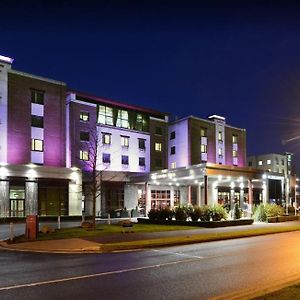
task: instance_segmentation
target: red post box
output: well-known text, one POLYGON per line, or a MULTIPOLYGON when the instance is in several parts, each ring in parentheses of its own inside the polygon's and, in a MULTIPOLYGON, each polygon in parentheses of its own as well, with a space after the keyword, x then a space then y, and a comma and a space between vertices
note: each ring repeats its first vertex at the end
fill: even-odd
POLYGON ((36 239, 38 234, 38 216, 36 215, 28 215, 26 218, 26 235, 27 239, 36 239))

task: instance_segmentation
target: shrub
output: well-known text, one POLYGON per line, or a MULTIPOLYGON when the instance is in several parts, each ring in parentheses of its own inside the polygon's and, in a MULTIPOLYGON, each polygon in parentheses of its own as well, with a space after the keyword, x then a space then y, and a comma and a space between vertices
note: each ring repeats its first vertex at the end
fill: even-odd
POLYGON ((267 220, 267 216, 264 205, 262 204, 260 204, 260 205, 256 207, 254 214, 254 219, 259 222, 266 222, 267 220))
POLYGON ((231 212, 231 218, 234 220, 240 219, 242 216, 242 209, 240 209, 238 203, 235 203, 233 207, 233 210, 231 212))
POLYGON ((211 216, 213 221, 219 221, 223 219, 226 220, 227 218, 227 214, 226 210, 222 205, 218 204, 215 204, 210 207, 211 216))
POLYGON ((192 221, 198 221, 201 216, 201 208, 199 206, 195 206, 191 209, 189 209, 188 214, 192 221))
POLYGON ((283 215, 284 215, 284 210, 281 206, 274 204, 265 204, 265 210, 267 217, 277 217, 283 215))
POLYGON ((158 217, 161 220, 172 219, 173 214, 172 210, 168 207, 164 207, 166 208, 162 208, 157 212, 159 212, 158 217))
POLYGON ((160 214, 159 210, 155 209, 151 209, 148 213, 148 218, 151 220, 158 220, 159 218, 159 214, 160 214))
POLYGON ((209 206, 206 205, 202 207, 201 210, 200 220, 203 221, 210 221, 211 217, 211 211, 209 206))
POLYGON ((177 206, 174 210, 175 219, 178 221, 186 221, 187 217, 187 208, 183 206, 177 206))

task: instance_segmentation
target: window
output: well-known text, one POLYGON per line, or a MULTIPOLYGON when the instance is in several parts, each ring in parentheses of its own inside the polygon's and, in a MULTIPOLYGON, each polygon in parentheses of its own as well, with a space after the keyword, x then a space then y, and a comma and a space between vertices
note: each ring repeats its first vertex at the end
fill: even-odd
POLYGON ((200 131, 200 136, 203 137, 207 137, 207 128, 201 128, 200 131))
POLYGON ((110 154, 106 153, 103 153, 102 156, 102 162, 106 164, 110 164, 111 160, 110 158, 110 154))
POLYGON ((128 113, 128 111, 124 110, 118 110, 118 113, 116 126, 119 127, 125 128, 129 128, 128 113))
POLYGON ((234 150, 232 152, 233 157, 236 158, 237 156, 237 152, 238 151, 234 150))
POLYGON ((219 158, 222 158, 222 148, 218 148, 218 152, 219 158))
POLYGON ((89 155, 88 151, 80 150, 80 160, 87 161, 89 160, 89 155))
POLYGON ((155 151, 157 151, 161 152, 162 150, 162 144, 157 142, 155 144, 155 151))
POLYGON ((171 169, 175 169, 176 167, 176 162, 172 162, 170 165, 171 169))
POLYGON ((279 165, 279 160, 276 156, 275 161, 276 165, 279 165))
POLYGON ((89 132, 87 132, 81 131, 80 134, 80 140, 83 141, 89 141, 89 132))
POLYGON ((203 144, 201 144, 201 153, 207 153, 207 145, 203 144))
POLYGON ((31 93, 31 102, 37 104, 43 105, 44 103, 44 92, 40 91, 32 90, 31 93))
POLYGON ((281 163, 284 167, 285 164, 284 159, 282 159, 281 162, 281 163))
POLYGON ((173 155, 174 155, 176 151, 175 146, 174 146, 170 148, 172 149, 171 150, 170 154, 173 155))
POLYGON ((122 165, 128 165, 129 163, 129 157, 125 155, 122 155, 121 160, 122 165))
POLYGON ((155 129, 155 134, 160 135, 162 135, 162 127, 156 126, 155 129))
POLYGON ((146 140, 144 139, 139 138, 138 141, 140 151, 141 150, 145 150, 146 146, 145 148, 145 144, 146 140))
POLYGON ((89 112, 85 112, 81 111, 80 114, 80 120, 86 122, 90 121, 89 120, 89 112))
POLYGON ((43 128, 44 126, 43 117, 41 116, 32 115, 31 118, 31 126, 34 127, 43 128))
POLYGON ((161 159, 157 159, 156 158, 155 163, 156 168, 162 168, 162 160, 161 159))
POLYGON ((43 143, 44 144, 43 140, 36 139, 32 139, 31 142, 31 150, 33 151, 37 151, 42 152, 45 150, 43 149, 44 147, 43 143))
POLYGON ((232 142, 233 144, 237 144, 238 142, 238 136, 236 135, 232 135, 232 142))
POLYGON ((223 142, 223 136, 222 131, 219 131, 218 134, 218 140, 219 142, 223 142))
POLYGON ((180 205, 180 190, 174 190, 174 206, 176 206, 180 205))
POLYGON ((260 166, 263 164, 262 160, 259 160, 258 162, 258 166, 259 164, 260 166))
POLYGON ((252 161, 249 161, 248 164, 249 167, 252 167, 252 161))
POLYGON ((172 131, 170 134, 170 140, 175 139, 176 136, 175 131, 172 131))
POLYGON ((121 146, 127 148, 129 147, 129 137, 127 136, 121 136, 121 146))
POLYGON ((113 109, 110 107, 105 106, 101 105, 99 105, 98 119, 98 123, 109 125, 113 125, 113 109))
POLYGON ((149 122, 148 121, 149 117, 145 115, 138 113, 136 117, 136 129, 140 131, 147 131, 149 130, 148 125, 149 122))
POLYGON ((143 157, 139 157, 139 166, 145 166, 145 158, 143 157))
POLYGON ((106 145, 110 145, 111 143, 111 134, 107 133, 102 133, 102 144, 106 145))
POLYGON ((267 161, 267 165, 271 165, 271 160, 269 158, 267 161))

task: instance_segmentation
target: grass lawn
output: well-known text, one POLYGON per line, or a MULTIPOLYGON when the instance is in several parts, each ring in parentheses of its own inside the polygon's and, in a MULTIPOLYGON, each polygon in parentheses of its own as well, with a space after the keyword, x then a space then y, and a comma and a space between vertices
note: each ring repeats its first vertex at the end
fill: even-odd
MULTIPOLYGON (((60 239, 69 238, 92 237, 103 236, 101 235, 111 234, 122 233, 124 229, 121 225, 115 224, 107 225, 109 224, 98 224, 95 230, 88 229, 84 229, 79 227, 71 228, 64 228, 56 231, 56 232, 48 234, 39 233, 38 240, 60 239)), ((150 232, 171 231, 180 230, 195 229, 199 229, 199 227, 185 226, 173 225, 175 226, 166 225, 144 224, 134 224, 130 231, 135 233, 144 232, 150 232)))
POLYGON ((300 299, 300 283, 282 289, 272 293, 264 295, 259 297, 253 298, 253 300, 281 300, 300 299))

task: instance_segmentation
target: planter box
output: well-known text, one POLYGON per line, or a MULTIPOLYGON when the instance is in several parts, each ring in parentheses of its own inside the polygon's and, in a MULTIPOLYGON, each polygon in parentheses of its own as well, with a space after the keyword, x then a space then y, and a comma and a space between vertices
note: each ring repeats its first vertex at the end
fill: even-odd
POLYGON ((147 218, 138 218, 138 223, 147 224, 171 225, 194 226, 209 228, 225 227, 230 226, 250 225, 252 224, 254 220, 252 219, 226 220, 224 221, 206 221, 208 222, 202 221, 187 221, 167 220, 151 220, 147 218))
POLYGON ((285 215, 287 216, 271 217, 267 218, 267 222, 270 223, 285 222, 290 221, 294 221, 299 220, 299 216, 293 216, 285 215))

